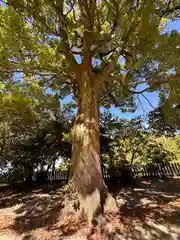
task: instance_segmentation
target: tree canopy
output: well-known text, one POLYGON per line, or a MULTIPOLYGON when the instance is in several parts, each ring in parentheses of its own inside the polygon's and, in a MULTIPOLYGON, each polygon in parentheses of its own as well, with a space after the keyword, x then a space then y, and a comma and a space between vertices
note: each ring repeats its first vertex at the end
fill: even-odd
POLYGON ((140 92, 151 91, 155 88, 161 90, 163 83, 163 90, 171 89, 168 97, 173 103, 177 100, 179 85, 178 79, 180 62, 179 61, 179 33, 173 31, 167 34, 162 32, 169 18, 173 20, 179 18, 179 1, 173 1, 97 1, 94 0, 90 1, 50 1, 46 0, 22 1, 11 0, 9 1, 1 1, 1 49, 1 71, 7 74, 21 72, 24 76, 34 78, 35 83, 43 84, 55 91, 59 92, 61 98, 73 91, 76 96, 78 87, 80 81, 77 75, 82 62, 92 68, 92 72, 96 73, 96 81, 101 81, 105 86, 101 92, 101 104, 105 105, 112 103, 125 109, 126 102, 128 110, 134 108, 132 94, 136 92, 137 86, 142 85, 140 92))

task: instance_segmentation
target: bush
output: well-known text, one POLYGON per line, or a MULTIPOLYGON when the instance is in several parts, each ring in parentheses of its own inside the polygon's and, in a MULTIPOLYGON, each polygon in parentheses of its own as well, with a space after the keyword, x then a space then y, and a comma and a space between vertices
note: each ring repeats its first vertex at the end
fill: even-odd
POLYGON ((22 166, 18 166, 18 167, 10 169, 9 170, 7 173, 7 182, 10 184, 15 183, 19 183, 24 182, 26 177, 26 173, 23 167, 22 166))

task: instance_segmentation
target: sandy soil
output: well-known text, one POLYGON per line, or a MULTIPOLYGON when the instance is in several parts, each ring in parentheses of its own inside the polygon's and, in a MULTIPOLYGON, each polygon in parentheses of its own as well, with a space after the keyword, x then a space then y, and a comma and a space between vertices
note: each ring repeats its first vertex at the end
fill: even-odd
POLYGON ((46 185, 25 191, 14 190, 4 191, 0 193, 0 240, 69 240, 80 240, 91 239, 104 240, 108 239, 117 240, 136 240, 140 239, 155 240, 159 239, 168 240, 180 240, 180 179, 169 179, 165 180, 144 180, 131 187, 121 188, 115 185, 111 190, 119 205, 119 213, 114 216, 110 215, 106 215, 106 220, 102 228, 98 227, 93 229, 89 229, 84 221, 76 221, 71 215, 65 219, 62 214, 63 204, 63 194, 58 184, 46 185))

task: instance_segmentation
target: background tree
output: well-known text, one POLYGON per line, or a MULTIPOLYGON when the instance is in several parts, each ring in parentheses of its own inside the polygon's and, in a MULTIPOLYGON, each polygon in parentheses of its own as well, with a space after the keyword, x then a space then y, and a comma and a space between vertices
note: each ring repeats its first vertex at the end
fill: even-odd
POLYGON ((158 163, 165 164, 176 159, 176 157, 173 151, 170 151, 167 147, 163 146, 163 145, 159 139, 157 139, 152 136, 151 136, 145 150, 144 154, 145 162, 148 163, 158 163))
POLYGON ((60 111, 60 106, 59 101, 54 95, 44 92, 43 88, 30 82, 23 83, 19 82, 9 81, 9 84, 4 85, 0 92, 1 116, 0 142, 1 150, 0 154, 1 166, 5 168, 8 174, 10 182, 14 181, 22 181, 26 178, 29 182, 32 181, 32 176, 35 169, 45 170, 44 167, 48 170, 59 156, 70 158, 70 144, 63 140, 63 136, 69 129, 69 123, 64 117, 60 111))
POLYGON ((149 128, 150 128, 152 133, 158 136, 166 135, 167 136, 175 136, 180 127, 179 123, 180 121, 180 115, 178 107, 178 104, 172 103, 170 105, 167 93, 163 92, 162 92, 160 93, 159 94, 159 103, 157 108, 152 111, 148 114, 148 118, 149 128))
POLYGON ((169 152, 169 157, 170 161, 179 161, 180 154, 180 150, 178 142, 179 135, 178 134, 174 137, 171 137, 163 136, 156 138, 156 140, 157 144, 161 144, 163 149, 165 149, 168 154, 169 152))
MULTIPOLYGON (((155 129, 144 127, 148 123, 140 118, 136 118, 128 120, 126 119, 123 120, 116 118, 117 124, 113 126, 118 126, 117 133, 119 133, 115 135, 111 134, 111 138, 109 138, 108 147, 106 147, 102 155, 103 163, 106 172, 108 172, 111 177, 115 176, 116 177, 121 175, 125 168, 130 167, 134 164, 145 164, 158 163, 165 164, 174 161, 178 161, 179 157, 179 149, 177 140, 179 135, 171 137, 164 135, 158 136, 152 134, 155 129), (121 125, 118 125, 118 122, 121 122, 121 125)), ((126 180, 129 180, 128 177, 132 177, 128 175, 126 180)), ((111 129, 110 133, 113 133, 113 130, 111 129)), ((108 126, 108 123, 105 124, 108 126)))
POLYGON ((63 97, 67 94, 73 93, 77 103, 77 114, 72 133, 72 155, 70 176, 79 193, 81 206, 91 219, 99 206, 104 210, 103 204, 108 195, 102 176, 100 164, 100 146, 99 137, 100 133, 99 122, 99 105, 108 106, 113 103, 125 110, 130 110, 134 108, 133 94, 140 94, 146 91, 151 91, 163 88, 161 84, 166 84, 171 91, 169 95, 172 103, 176 95, 171 89, 175 89, 178 84, 179 68, 179 55, 177 49, 180 37, 177 33, 161 34, 166 18, 179 18, 179 0, 169 1, 99 1, 91 0, 55 1, 41 0, 28 1, 10 0, 5 2, 1 0, 5 5, 0 9, 1 25, 1 70, 8 72, 23 72, 23 79, 32 78, 35 84, 47 86, 58 93, 63 97), (175 73, 173 77, 168 71, 175 68, 175 73), (137 86, 141 84, 143 90, 137 91, 137 86))
POLYGON ((148 134, 143 128, 142 124, 141 119, 133 119, 129 121, 128 120, 124 128, 124 133, 118 137, 120 138, 118 139, 117 140, 119 148, 119 150, 118 151, 122 153, 124 152, 125 157, 125 161, 132 165, 134 164, 134 160, 136 159, 137 155, 140 156, 142 156, 144 147, 147 143, 148 139, 148 134))

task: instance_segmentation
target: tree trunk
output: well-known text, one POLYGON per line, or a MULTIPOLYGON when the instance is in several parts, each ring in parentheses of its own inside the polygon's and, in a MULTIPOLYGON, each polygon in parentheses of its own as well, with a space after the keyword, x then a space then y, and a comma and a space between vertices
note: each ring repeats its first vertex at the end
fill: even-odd
POLYGON ((130 166, 132 167, 134 159, 136 152, 134 150, 132 153, 130 166))
MULTIPOLYGON (((90 221, 94 220, 96 216, 104 211, 105 204, 106 200, 110 197, 108 193, 107 188, 104 182, 101 170, 100 157, 100 139, 99 116, 99 108, 97 98, 96 89, 93 85, 93 81, 86 74, 82 81, 82 85, 79 90, 78 111, 72 132, 73 139, 72 148, 72 159, 70 173, 70 178, 73 182, 79 194, 80 206, 80 211, 86 214, 90 221)), ((112 205, 112 200, 110 204, 112 205)))
POLYGON ((26 182, 28 185, 32 185, 33 181, 33 166, 29 165, 27 168, 27 171, 26 182))

